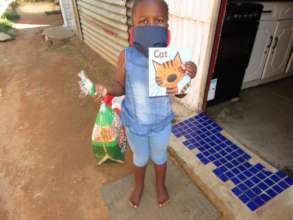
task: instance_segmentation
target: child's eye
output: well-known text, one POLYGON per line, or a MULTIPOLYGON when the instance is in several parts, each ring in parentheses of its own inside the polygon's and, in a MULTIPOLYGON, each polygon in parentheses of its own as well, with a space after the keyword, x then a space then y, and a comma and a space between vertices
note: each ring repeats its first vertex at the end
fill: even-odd
POLYGON ((139 24, 148 24, 148 20, 147 19, 143 19, 139 21, 139 24))
POLYGON ((160 19, 162 18, 158 19, 157 18, 157 23, 161 24, 164 23, 164 19, 160 19))

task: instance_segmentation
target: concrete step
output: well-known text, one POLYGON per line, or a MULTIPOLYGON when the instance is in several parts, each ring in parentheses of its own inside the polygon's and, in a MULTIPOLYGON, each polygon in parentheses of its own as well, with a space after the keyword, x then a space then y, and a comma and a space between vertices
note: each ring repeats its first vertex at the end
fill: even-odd
POLYGON ((50 27, 45 29, 42 34, 47 42, 50 44, 54 45, 58 45, 66 43, 68 40, 74 36, 74 32, 68 28, 61 26, 58 26, 54 27, 50 27))

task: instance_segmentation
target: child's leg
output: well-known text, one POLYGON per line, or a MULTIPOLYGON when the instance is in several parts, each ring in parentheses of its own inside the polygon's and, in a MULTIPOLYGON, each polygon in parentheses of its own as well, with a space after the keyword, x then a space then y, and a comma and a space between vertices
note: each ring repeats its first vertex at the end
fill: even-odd
POLYGON ((134 175, 135 187, 133 191, 130 196, 129 200, 133 206, 133 207, 137 208, 140 202, 144 187, 144 181, 146 168, 149 158, 149 145, 148 136, 139 136, 134 134, 126 128, 127 137, 129 145, 133 153, 134 175))
POLYGON ((165 184, 166 173, 167 169, 167 163, 160 165, 158 165, 154 164, 155 171, 156 175, 156 182, 157 200, 160 208, 167 204, 169 200, 169 196, 167 188, 165 184))
POLYGON ((138 167, 134 165, 134 177, 135 185, 134 189, 131 194, 129 200, 134 208, 136 208, 139 206, 141 198, 143 193, 144 185, 144 181, 146 168, 147 166, 142 167, 138 167))
POLYGON ((157 195, 159 206, 164 206, 169 200, 169 196, 165 183, 167 168, 167 149, 171 132, 171 123, 170 125, 165 128, 165 129, 158 133, 152 134, 150 137, 150 142, 151 158, 154 163, 155 170, 156 176, 156 185, 157 195))

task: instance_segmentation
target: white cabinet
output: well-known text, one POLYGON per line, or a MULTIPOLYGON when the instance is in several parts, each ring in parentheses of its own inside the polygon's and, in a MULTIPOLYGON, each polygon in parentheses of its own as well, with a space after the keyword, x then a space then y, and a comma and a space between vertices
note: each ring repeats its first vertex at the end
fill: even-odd
POLYGON ((283 6, 283 8, 282 6, 280 11, 279 9, 279 19, 293 19, 293 4, 292 2, 290 3, 285 3, 283 6))
POLYGON ((248 67, 247 67, 244 79, 244 83, 245 82, 256 80, 262 78, 263 72, 267 59, 271 46, 272 45, 277 24, 277 22, 265 21, 261 22, 260 23, 255 41, 248 67))
POLYGON ((263 79, 269 78, 273 76, 285 73, 286 69, 286 66, 290 57, 293 44, 293 21, 289 20, 285 20, 287 21, 282 21, 278 22, 277 27, 274 38, 268 57, 264 70, 262 78, 263 79))
POLYGON ((260 20, 263 21, 272 21, 287 19, 293 19, 293 2, 261 2, 264 8, 263 7, 263 12, 260 20))
POLYGON ((293 57, 292 53, 293 43, 293 2, 287 2, 279 3, 277 2, 262 2, 264 7, 254 45, 249 63, 245 74, 242 89, 262 84, 285 77, 289 74, 293 72, 293 57))

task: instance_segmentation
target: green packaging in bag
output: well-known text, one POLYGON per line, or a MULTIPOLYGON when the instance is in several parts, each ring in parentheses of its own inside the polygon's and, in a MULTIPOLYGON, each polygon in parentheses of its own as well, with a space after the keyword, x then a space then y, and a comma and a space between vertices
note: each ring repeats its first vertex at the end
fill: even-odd
POLYGON ((124 163, 124 153, 126 145, 126 138, 124 129, 122 126, 119 114, 115 111, 109 106, 103 102, 97 115, 92 135, 92 144, 94 153, 98 161, 98 166, 106 162, 113 162, 124 163))
MULTIPOLYGON (((124 155, 127 143, 127 140, 125 130, 121 122, 119 113, 121 109, 121 104, 125 96, 116 97, 110 96, 105 96, 101 104, 100 109, 97 115, 94 127, 92 134, 92 144, 94 153, 99 165, 100 165, 106 162, 111 162, 124 163, 124 155)), ((91 96, 95 96, 95 84, 87 77, 86 73, 82 70, 78 75, 79 79, 79 84, 81 92, 79 97, 91 96)))

